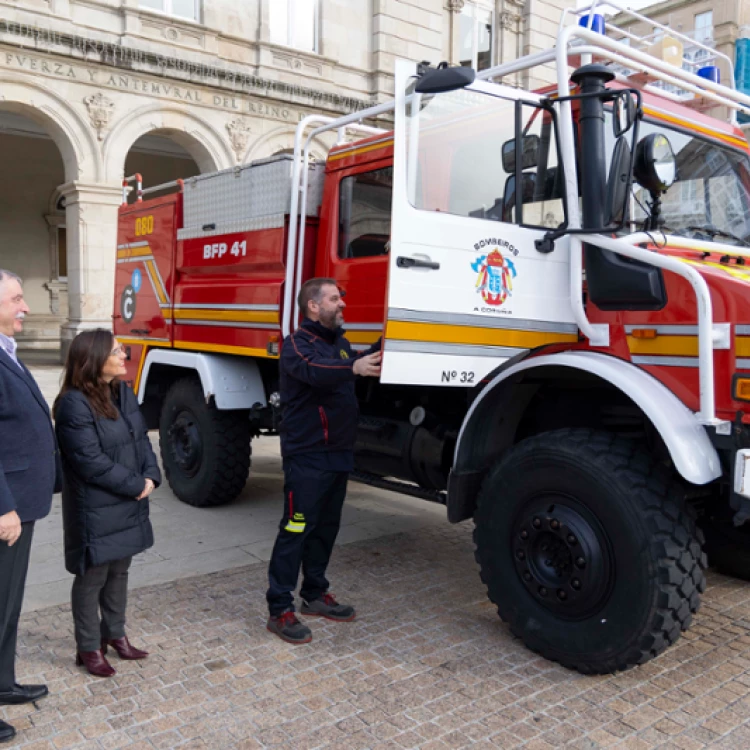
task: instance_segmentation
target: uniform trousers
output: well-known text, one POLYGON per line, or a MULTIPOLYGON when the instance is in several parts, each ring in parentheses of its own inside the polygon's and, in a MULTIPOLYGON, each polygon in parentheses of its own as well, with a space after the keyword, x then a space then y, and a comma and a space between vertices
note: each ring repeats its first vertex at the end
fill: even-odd
POLYGON ((303 578, 300 594, 302 599, 309 602, 319 598, 328 591, 327 568, 339 529, 349 472, 329 470, 323 461, 323 468, 310 456, 293 456, 284 458, 284 511, 269 565, 269 588, 266 596, 270 614, 275 617, 287 610, 294 610, 293 597, 301 566, 303 578))

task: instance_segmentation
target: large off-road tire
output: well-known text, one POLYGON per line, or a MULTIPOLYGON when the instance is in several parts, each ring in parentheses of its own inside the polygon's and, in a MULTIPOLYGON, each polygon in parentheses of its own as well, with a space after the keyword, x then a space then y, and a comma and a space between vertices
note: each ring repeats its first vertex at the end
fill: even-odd
POLYGON ((733 525, 731 516, 728 512, 717 516, 708 515, 699 521, 706 538, 706 549, 709 565, 716 568, 721 573, 745 580, 750 580, 750 530, 747 523, 739 527, 733 525))
POLYGON ((191 376, 176 381, 170 388, 162 406, 159 429, 161 453, 167 481, 175 494, 182 502, 198 507, 215 506, 229 502, 236 498, 245 486, 249 472, 251 456, 251 428, 247 411, 224 411, 216 409, 213 404, 207 404, 199 381, 191 376))
POLYGON ((649 661, 677 639, 690 623, 705 586, 702 536, 678 482, 630 440, 584 428, 554 431, 524 440, 507 452, 489 472, 482 486, 475 515, 476 558, 490 599, 497 605, 498 613, 529 648, 568 667, 587 673, 609 673, 649 661))

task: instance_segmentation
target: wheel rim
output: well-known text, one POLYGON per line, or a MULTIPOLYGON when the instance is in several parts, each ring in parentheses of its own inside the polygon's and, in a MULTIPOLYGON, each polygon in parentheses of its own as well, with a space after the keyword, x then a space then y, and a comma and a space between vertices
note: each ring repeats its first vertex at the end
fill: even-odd
POLYGON ((520 580, 534 600, 547 609, 566 619, 583 619, 600 609, 610 595, 614 581, 614 569, 611 543, 600 522, 590 510, 573 498, 551 494, 534 498, 521 509, 513 524, 511 549, 515 566, 520 580))
POLYGON ((178 468, 188 477, 193 477, 198 471, 202 462, 203 448, 201 435, 194 415, 188 411, 182 411, 177 416, 168 431, 169 442, 171 453, 178 468))

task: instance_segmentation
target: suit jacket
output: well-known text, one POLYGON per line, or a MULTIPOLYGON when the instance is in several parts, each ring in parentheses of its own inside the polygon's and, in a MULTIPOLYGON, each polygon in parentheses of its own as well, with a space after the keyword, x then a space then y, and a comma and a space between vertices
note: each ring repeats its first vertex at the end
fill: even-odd
POLYGON ((16 510, 22 522, 39 520, 49 513, 53 493, 60 490, 62 482, 59 454, 48 406, 38 386, 25 366, 20 367, 0 348, 0 515, 16 510))

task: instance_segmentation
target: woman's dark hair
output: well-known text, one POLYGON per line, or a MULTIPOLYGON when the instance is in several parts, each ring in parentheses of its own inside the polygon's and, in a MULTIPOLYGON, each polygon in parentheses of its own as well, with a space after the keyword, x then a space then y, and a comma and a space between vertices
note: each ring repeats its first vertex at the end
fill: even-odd
POLYGON ((53 405, 53 416, 56 415, 60 398, 70 390, 79 390, 86 396, 95 414, 112 419, 117 419, 118 414, 111 398, 119 382, 115 377, 109 384, 102 378, 102 370, 112 351, 114 339, 113 333, 105 329, 96 329, 79 333, 71 343, 64 366, 62 387, 53 405))

